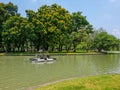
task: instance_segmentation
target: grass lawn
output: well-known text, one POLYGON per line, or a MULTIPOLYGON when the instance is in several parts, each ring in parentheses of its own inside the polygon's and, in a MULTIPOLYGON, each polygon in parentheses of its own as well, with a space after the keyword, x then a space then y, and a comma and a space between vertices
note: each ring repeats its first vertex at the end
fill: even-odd
POLYGON ((34 89, 37 90, 120 90, 120 75, 116 74, 118 75, 108 75, 96 76, 92 76, 84 78, 75 79, 73 80, 69 80, 53 84, 39 88, 34 89))

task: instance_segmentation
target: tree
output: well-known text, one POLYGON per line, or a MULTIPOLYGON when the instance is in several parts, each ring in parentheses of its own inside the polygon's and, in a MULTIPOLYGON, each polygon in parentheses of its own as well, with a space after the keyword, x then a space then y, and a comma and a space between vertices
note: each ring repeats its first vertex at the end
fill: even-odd
POLYGON ((100 52, 103 50, 110 50, 115 47, 119 46, 118 41, 117 43, 118 39, 114 36, 109 34, 102 29, 101 28, 95 36, 93 44, 94 49, 97 49, 99 53, 100 52))
MULTIPOLYGON (((36 48, 38 52, 39 50, 40 49, 42 45, 42 40, 43 42, 42 37, 42 30, 44 29, 44 25, 43 24, 37 17, 37 12, 35 12, 32 10, 26 10, 27 18, 30 24, 31 22, 33 26, 34 26, 32 32, 33 30, 33 35, 31 36, 30 41, 31 51, 32 49, 32 47, 33 45, 35 50, 36 48)), ((42 19, 42 18, 41 17, 41 19, 42 19)))
POLYGON ((72 13, 72 21, 73 29, 74 31, 78 31, 80 29, 84 27, 85 28, 87 28, 89 25, 90 27, 90 25, 85 16, 82 15, 82 12, 76 12, 72 13))
POLYGON ((19 49, 18 50, 18 51, 22 50, 20 51, 25 51, 25 44, 30 37, 31 36, 32 28, 33 27, 32 24, 29 23, 26 18, 24 18, 20 16, 16 15, 17 16, 12 16, 7 20, 5 20, 7 21, 3 23, 3 29, 4 27, 2 34, 3 44, 6 51, 15 51, 15 48, 19 49))
POLYGON ((2 45, 2 35, 3 27, 2 27, 4 22, 12 16, 19 14, 17 12, 18 9, 16 5, 12 5, 14 4, 10 2, 8 4, 0 3, 0 48, 2 45))
MULTIPOLYGON (((76 51, 76 49, 78 44, 82 44, 82 42, 85 42, 88 38, 87 37, 88 35, 85 29, 83 28, 80 29, 76 32, 72 32, 71 35, 72 45, 73 43, 73 49, 75 53, 76 51)), ((86 44, 87 44, 87 43, 86 42, 86 44)))
POLYGON ((34 31, 37 37, 36 40, 37 43, 34 45, 37 45, 37 49, 39 50, 41 48, 48 51, 50 47, 51 48, 52 48, 51 50, 53 51, 55 47, 56 44, 56 47, 58 43, 59 50, 62 50, 63 42, 63 36, 69 31, 68 27, 69 29, 69 24, 71 21, 70 22, 71 17, 68 11, 63 8, 60 6, 56 4, 54 4, 50 6, 46 5, 43 5, 43 6, 39 8, 37 12, 31 11, 33 10, 28 10, 26 11, 27 13, 28 20, 33 23, 34 27, 35 25, 34 31))
MULTIPOLYGON (((88 37, 88 35, 93 32, 93 28, 92 28, 92 25, 90 25, 90 23, 87 21, 86 17, 82 15, 82 12, 74 12, 74 13, 72 13, 71 18, 72 18, 72 27, 71 28, 72 28, 72 34, 71 35, 73 36, 72 39, 73 41, 72 42, 73 42, 74 53, 76 50, 77 45, 81 43, 83 45, 83 43, 82 42, 84 41, 84 43, 85 43, 85 41, 87 41, 88 38, 85 37, 88 37), (74 36, 72 35, 74 33, 74 36), (73 37, 75 38, 73 39, 73 37), (75 35, 75 34, 77 34, 75 35), (86 38, 86 39, 85 38, 86 38)), ((86 43, 86 47, 88 43, 86 43)), ((85 45, 85 44, 84 45, 85 45)))

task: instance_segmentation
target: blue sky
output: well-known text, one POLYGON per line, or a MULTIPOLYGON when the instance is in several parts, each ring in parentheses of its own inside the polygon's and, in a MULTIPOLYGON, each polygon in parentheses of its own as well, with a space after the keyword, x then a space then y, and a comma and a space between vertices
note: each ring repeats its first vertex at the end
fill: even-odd
POLYGON ((120 37, 120 0, 0 0, 0 2, 2 2, 7 3, 11 1, 13 3, 18 6, 19 10, 17 11, 23 16, 27 15, 25 14, 25 10, 30 9, 36 11, 37 11, 37 9, 41 6, 45 4, 50 5, 56 3, 66 9, 71 13, 73 12, 82 11, 84 16, 87 16, 87 20, 95 27, 93 28, 99 29, 97 28, 103 27, 108 32, 111 34, 113 34, 117 36, 118 37, 120 37))

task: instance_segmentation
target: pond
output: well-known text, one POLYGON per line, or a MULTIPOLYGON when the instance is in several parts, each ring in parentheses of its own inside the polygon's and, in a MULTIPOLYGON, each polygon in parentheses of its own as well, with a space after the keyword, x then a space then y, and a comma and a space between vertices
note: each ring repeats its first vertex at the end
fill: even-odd
POLYGON ((0 90, 24 90, 29 87, 35 86, 46 83, 56 81, 62 79, 70 78, 75 77, 83 77, 91 75, 98 75, 110 73, 119 73, 120 75, 120 54, 114 54, 112 55, 74 55, 56 56, 52 56, 58 59, 57 60, 57 61, 53 63, 37 64, 36 64, 29 62, 29 58, 33 57, 31 56, 0 56, 0 90))

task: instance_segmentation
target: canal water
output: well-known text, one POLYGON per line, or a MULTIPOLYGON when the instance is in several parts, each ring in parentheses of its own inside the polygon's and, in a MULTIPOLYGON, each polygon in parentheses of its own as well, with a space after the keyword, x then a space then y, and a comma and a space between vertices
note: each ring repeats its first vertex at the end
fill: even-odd
POLYGON ((120 54, 115 54, 111 55, 74 55, 56 56, 52 56, 57 59, 57 61, 53 63, 37 63, 37 64, 29 62, 29 58, 32 58, 32 56, 0 56, 0 90, 24 90, 29 87, 36 86, 42 84, 59 80, 64 79, 76 77, 84 77, 94 75, 98 75, 107 74, 116 73, 120 74, 120 54))

